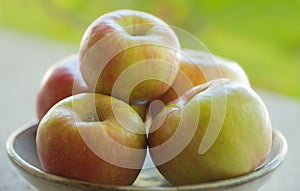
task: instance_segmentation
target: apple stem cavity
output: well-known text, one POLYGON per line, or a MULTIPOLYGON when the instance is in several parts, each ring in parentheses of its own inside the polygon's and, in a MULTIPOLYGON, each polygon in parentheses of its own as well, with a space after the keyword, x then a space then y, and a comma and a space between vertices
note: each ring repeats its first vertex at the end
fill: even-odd
POLYGON ((146 35, 152 25, 148 24, 134 24, 130 26, 128 26, 124 28, 125 30, 129 35, 139 37, 137 36, 142 36, 146 35))
POLYGON ((182 106, 186 105, 192 98, 193 98, 198 94, 208 89, 210 85, 209 83, 204 83, 206 84, 202 84, 194 87, 186 92, 181 96, 173 101, 172 100, 169 104, 177 103, 175 104, 182 106))
POLYGON ((97 116, 94 114, 88 114, 87 118, 83 121, 90 122, 97 122, 101 121, 98 116, 97 116))

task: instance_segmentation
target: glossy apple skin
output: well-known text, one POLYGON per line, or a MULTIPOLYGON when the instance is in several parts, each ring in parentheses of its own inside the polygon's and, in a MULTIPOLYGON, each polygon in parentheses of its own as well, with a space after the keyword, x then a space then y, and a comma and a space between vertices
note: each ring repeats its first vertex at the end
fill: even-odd
POLYGON ((80 57, 81 63, 80 68, 84 79, 89 87, 99 93, 111 95, 129 103, 144 103, 154 99, 166 92, 174 80, 177 74, 179 65, 180 45, 177 37, 173 30, 163 21, 154 16, 144 12, 129 10, 118 10, 103 15, 98 18, 88 27, 83 36, 80 46, 80 57))
POLYGON ((52 107, 43 118, 38 127, 36 140, 38 156, 44 170, 49 173, 74 179, 101 184, 124 185, 131 185, 138 175, 145 159, 146 151, 146 136, 141 118, 128 104, 109 96, 99 94, 87 93, 81 93, 62 100, 52 107), (116 119, 112 108, 114 107, 119 112, 126 117, 128 127, 121 126, 116 119), (126 168, 122 162, 129 162, 132 167, 126 168), (101 155, 102 151, 111 158, 106 158, 101 155), (135 151, 133 152, 127 152, 125 147, 135 151), (120 145, 124 147, 120 150, 120 145))
POLYGON ((241 66, 235 62, 218 56, 201 51, 188 49, 182 49, 180 60, 180 69, 178 74, 171 88, 164 94, 158 99, 162 100, 166 104, 173 100, 195 86, 208 82, 215 79, 222 78, 226 78, 232 80, 237 81, 246 85, 250 86, 248 78, 245 72, 241 66))
POLYGON ((148 138, 148 142, 152 159, 163 176, 171 183, 175 185, 179 185, 194 184, 230 178, 244 174, 253 170, 265 160, 271 148, 272 134, 270 119, 266 108, 264 104, 257 94, 249 87, 237 82, 219 79, 221 80, 214 80, 206 84, 197 86, 190 90, 166 107, 166 117, 159 128, 154 125, 158 123, 160 114, 154 120, 150 128, 150 133, 148 138), (222 103, 225 99, 225 103, 223 110, 223 117, 213 118, 217 121, 210 121, 214 112, 222 110, 222 103), (217 130, 212 134, 206 134, 210 122, 213 124, 220 124, 220 127, 210 126, 211 130, 217 130), (180 146, 182 147, 178 154, 171 155, 167 160, 163 159, 164 156, 175 151, 180 146), (200 145, 204 139, 205 134, 207 135, 206 140, 214 140, 211 142, 203 142, 202 148, 207 146, 206 150, 200 152, 200 145), (172 140, 173 137, 173 143, 163 149, 154 149, 172 140), (184 138, 191 136, 185 145, 178 145, 184 138), (189 125, 193 119, 197 120, 196 126, 189 125), (183 126, 179 129, 179 121, 183 119, 183 126), (212 103, 217 104, 215 111, 212 110, 212 103), (175 139, 175 131, 182 133, 175 139), (214 135, 216 139, 209 139, 213 137, 214 135))
POLYGON ((146 118, 147 106, 146 104, 130 104, 130 105, 139 115, 144 122, 146 118))
POLYGON ((61 60, 57 63, 53 65, 47 70, 42 79, 40 85, 36 101, 36 111, 39 122, 42 118, 51 107, 59 101, 74 94, 86 92, 90 92, 84 80, 83 79, 79 69, 79 57, 76 53, 61 60))

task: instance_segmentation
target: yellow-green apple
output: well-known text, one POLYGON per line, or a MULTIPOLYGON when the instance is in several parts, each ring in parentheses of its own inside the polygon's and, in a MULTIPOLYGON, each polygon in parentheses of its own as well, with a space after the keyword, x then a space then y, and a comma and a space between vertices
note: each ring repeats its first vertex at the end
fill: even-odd
POLYGON ((130 104, 130 105, 139 115, 143 121, 145 121, 147 110, 147 105, 145 104, 130 104))
POLYGON ((81 62, 80 69, 84 79, 89 87, 97 92, 113 96, 130 103, 143 103, 158 97, 166 92, 176 77, 179 68, 180 46, 179 41, 175 33, 170 26, 160 19, 150 14, 143 12, 131 10, 118 10, 103 15, 96 19, 86 30, 82 38, 80 46, 80 58, 81 62))
POLYGON ((201 51, 188 49, 183 49, 181 53, 180 62, 180 70, 171 88, 163 95, 159 99, 166 104, 171 101, 175 99, 182 94, 193 87, 207 82, 216 79, 221 78, 225 78, 237 81, 242 83, 246 85, 250 85, 248 78, 245 72, 241 66, 235 62, 212 54, 201 51))
POLYGON ((128 185, 132 184, 138 175, 143 165, 146 153, 146 148, 147 144, 145 131, 142 120, 132 107, 120 100, 106 95, 91 93, 82 93, 71 96, 60 101, 52 107, 42 119, 38 127, 36 139, 37 151, 43 170, 49 173, 57 175, 94 183, 103 184, 124 185, 128 185))
POLYGON ((244 84, 224 79, 218 79, 196 86, 182 95, 182 96, 171 102, 166 107, 152 122, 148 138, 148 142, 152 159, 160 172, 169 182, 175 185, 195 184, 203 182, 219 180, 237 176, 250 172, 260 165, 267 157, 271 147, 272 135, 271 125, 267 109, 258 95, 248 86, 244 84))
POLYGON ((76 53, 68 56, 57 63, 53 65, 47 70, 42 79, 40 85, 38 92, 36 103, 36 111, 39 122, 42 118, 51 107, 59 101, 74 94, 86 92, 90 92, 86 84, 83 79, 79 69, 79 57, 76 53))

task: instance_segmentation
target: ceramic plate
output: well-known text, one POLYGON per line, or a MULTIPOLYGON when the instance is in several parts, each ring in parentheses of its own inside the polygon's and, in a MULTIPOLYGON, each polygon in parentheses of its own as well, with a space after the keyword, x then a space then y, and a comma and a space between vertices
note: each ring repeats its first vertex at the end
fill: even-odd
MULTIPOLYGON (((18 129, 12 133, 7 142, 7 153, 11 161, 25 179, 39 190, 48 191, 58 190, 59 191, 105 191, 119 190, 130 191, 138 190, 145 191, 159 190, 164 191, 178 190, 187 191, 197 191, 236 190, 251 191, 256 190, 262 186, 268 178, 272 175, 274 171, 283 161, 287 152, 287 144, 285 139, 281 133, 277 130, 273 130, 273 139, 271 151, 266 161, 258 168, 252 172, 241 176, 224 180, 200 184, 180 186, 175 187, 169 184, 158 171, 154 168, 143 169, 137 179, 132 186, 112 186, 95 184, 91 184, 87 182, 70 179, 46 173, 41 169, 41 165, 37 156, 35 140, 37 124, 33 122, 31 122, 18 129)), ((150 156, 146 156, 146 162, 151 162, 150 156)))

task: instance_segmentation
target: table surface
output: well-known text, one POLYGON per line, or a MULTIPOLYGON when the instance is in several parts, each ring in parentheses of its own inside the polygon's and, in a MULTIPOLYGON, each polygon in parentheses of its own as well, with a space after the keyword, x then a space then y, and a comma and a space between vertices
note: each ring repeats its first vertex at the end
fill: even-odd
MULTIPOLYGON (((27 122, 35 118, 35 101, 41 78, 49 66, 68 55, 78 52, 78 46, 66 44, 56 41, 44 39, 39 37, 22 34, 6 29, 0 28, 0 84, 1 90, 0 109, 1 123, 0 144, 1 148, 0 153, 0 191, 5 190, 9 191, 24 190, 36 190, 32 186, 27 183, 12 165, 6 155, 5 144, 8 137, 13 131, 27 122)), ((274 190, 272 191, 291 190, 299 190, 298 182, 300 177, 300 146, 299 142, 300 128, 299 124, 300 120, 300 100, 296 100, 288 97, 271 92, 255 89, 265 103, 269 111, 273 127, 280 130, 286 138, 289 145, 288 154, 285 161, 272 177, 261 189, 261 191, 274 190)))

